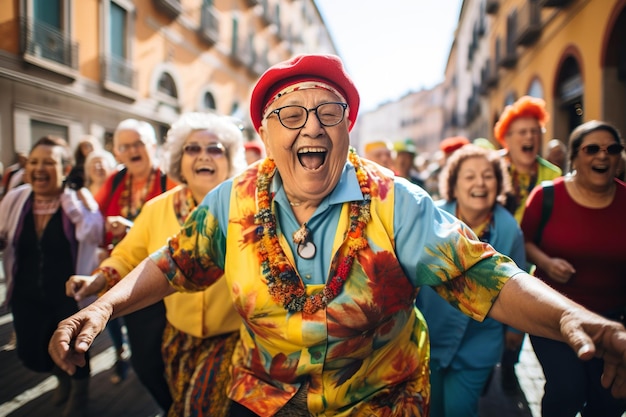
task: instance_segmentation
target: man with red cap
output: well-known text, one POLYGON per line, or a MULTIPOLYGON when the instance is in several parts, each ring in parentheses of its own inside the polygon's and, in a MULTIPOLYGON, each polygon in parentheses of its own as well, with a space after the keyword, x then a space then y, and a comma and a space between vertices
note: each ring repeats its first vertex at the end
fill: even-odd
POLYGON ((606 361, 604 385, 613 385, 614 395, 626 396, 625 374, 626 332, 622 326, 583 309, 524 272, 510 260, 483 243, 457 219, 437 208, 423 189, 358 156, 350 146, 349 133, 357 119, 360 96, 338 57, 331 55, 301 55, 267 69, 252 92, 250 115, 268 153, 264 160, 215 188, 186 220, 181 232, 90 306, 61 323, 50 342, 50 353, 60 367, 72 373, 92 342, 112 315, 124 314, 174 291, 198 291, 221 279, 226 280, 235 308, 243 319, 240 344, 234 349, 231 385, 225 388, 233 401, 230 416, 351 416, 355 415, 422 416, 429 415, 429 343, 426 325, 414 304, 418 289, 426 284, 467 315, 481 321, 486 316, 544 336, 567 341, 583 360, 601 351, 606 361))

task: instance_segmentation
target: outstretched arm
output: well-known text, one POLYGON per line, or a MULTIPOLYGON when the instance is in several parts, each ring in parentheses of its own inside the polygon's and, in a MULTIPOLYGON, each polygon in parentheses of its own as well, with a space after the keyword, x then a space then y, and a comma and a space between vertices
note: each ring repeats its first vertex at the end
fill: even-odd
POLYGON ((615 397, 626 397, 626 331, 621 323, 606 319, 588 310, 562 295, 538 279, 527 274, 517 274, 504 285, 489 314, 493 318, 528 333, 565 342, 576 352, 579 358, 587 360, 595 356, 604 359, 604 372, 602 378, 602 386, 609 388, 615 397))
POLYGON ((121 281, 101 297, 87 307, 68 318, 60 322, 49 343, 49 353, 57 365, 66 372, 73 374, 78 366, 83 366, 85 362, 85 353, 90 347, 98 334, 103 331, 109 319, 127 314, 153 304, 174 291, 161 271, 151 259, 148 258, 142 262, 121 281))

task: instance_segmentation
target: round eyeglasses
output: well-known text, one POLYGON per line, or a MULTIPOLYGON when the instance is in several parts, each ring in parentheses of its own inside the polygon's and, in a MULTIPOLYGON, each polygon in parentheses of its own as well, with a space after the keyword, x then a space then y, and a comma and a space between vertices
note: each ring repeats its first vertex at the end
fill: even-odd
POLYGON ((594 155, 601 151, 605 152, 609 155, 617 155, 621 153, 625 148, 620 144, 612 144, 606 147, 602 147, 596 144, 590 144, 580 148, 588 155, 594 155))
POLYGON ((345 111, 348 106, 347 103, 337 102, 327 102, 310 109, 297 105, 290 105, 279 108, 272 111, 266 116, 266 119, 275 114, 283 126, 288 129, 301 129, 307 123, 310 112, 314 112, 318 120, 322 126, 329 127, 337 125, 344 119, 345 111))

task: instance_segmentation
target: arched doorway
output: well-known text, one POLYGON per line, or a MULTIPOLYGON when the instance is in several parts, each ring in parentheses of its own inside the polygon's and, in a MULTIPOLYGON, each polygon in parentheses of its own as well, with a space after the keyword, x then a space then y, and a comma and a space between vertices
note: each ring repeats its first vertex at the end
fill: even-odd
POLYGON ((579 62, 573 54, 567 54, 561 64, 558 73, 556 85, 555 110, 554 121, 554 137, 561 138, 568 138, 570 132, 584 121, 584 109, 583 105, 584 85, 579 62))
POLYGON ((601 66, 603 72, 602 80, 603 84, 602 105, 602 114, 604 120, 613 124, 619 129, 622 135, 626 134, 626 119, 624 116, 624 110, 626 107, 626 0, 620 2, 615 8, 607 25, 606 26, 607 30, 604 37, 601 66))

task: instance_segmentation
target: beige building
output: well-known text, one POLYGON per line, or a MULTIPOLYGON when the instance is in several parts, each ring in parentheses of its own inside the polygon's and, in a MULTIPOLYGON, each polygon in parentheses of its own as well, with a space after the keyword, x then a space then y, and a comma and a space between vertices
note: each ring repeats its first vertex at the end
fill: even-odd
MULTIPOLYGON (((336 49, 313 0, 0 0, 0 161, 6 166, 13 162, 15 151, 28 151, 33 141, 46 134, 57 134, 67 139, 74 146, 84 134, 93 134, 108 145, 115 127, 122 120, 130 117, 149 121, 162 140, 168 127, 184 111, 215 111, 237 117, 249 126, 248 106, 250 89, 260 74, 271 65, 299 53, 336 53, 336 49)), ((255 134, 248 128, 249 137, 255 134)))

